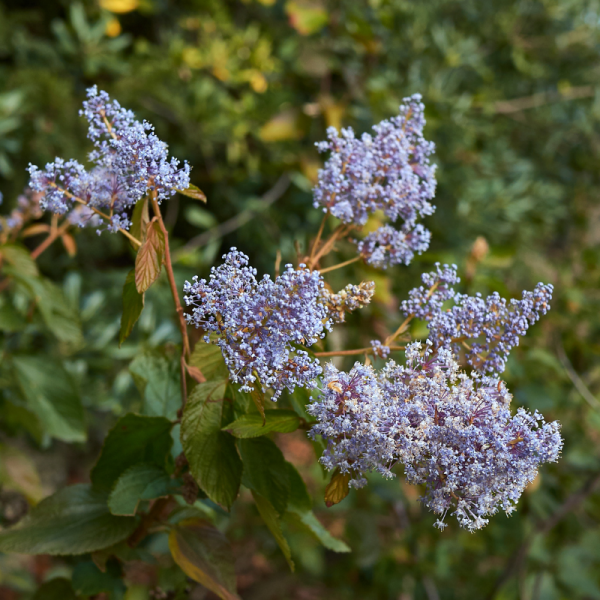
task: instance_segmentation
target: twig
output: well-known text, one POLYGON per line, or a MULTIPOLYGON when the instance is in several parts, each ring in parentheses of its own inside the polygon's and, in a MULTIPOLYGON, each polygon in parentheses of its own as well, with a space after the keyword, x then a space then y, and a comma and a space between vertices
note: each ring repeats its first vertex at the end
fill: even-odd
POLYGON ((498 101, 493 104, 494 111, 499 114, 510 114, 537 107, 554 102, 559 102, 563 100, 571 100, 589 97, 595 95, 595 88, 591 85, 571 87, 561 92, 559 91, 541 92, 525 97, 502 101, 498 101))
POLYGON ((600 410, 600 401, 594 396, 581 378, 574 369, 560 341, 557 345, 557 353, 559 360, 578 392, 586 401, 591 407, 597 410, 600 410))
POLYGON ((233 217, 213 228, 194 237, 190 240, 174 254, 174 259, 177 260, 195 248, 204 246, 210 242, 231 233, 244 225, 252 219, 258 213, 263 211, 280 198, 287 190, 290 184, 290 178, 285 172, 278 180, 272 188, 262 196, 260 207, 245 210, 233 217))
POLYGON ((168 231, 165 226, 156 197, 156 191, 152 191, 150 196, 154 212, 157 218, 165 240, 165 249, 164 262, 168 277, 172 295, 179 320, 179 324, 182 340, 181 373, 182 397, 182 406, 184 406, 187 400, 186 370, 185 365, 190 355, 190 345, 184 313, 179 297, 178 289, 175 281, 170 252, 168 231))
MULTIPOLYGON (((339 356, 346 356, 366 354, 373 354, 373 347, 367 347, 365 348, 356 349, 350 350, 330 351, 320 352, 315 352, 314 356, 318 357, 339 356)), ((394 351, 399 350, 405 350, 405 346, 389 346, 390 350, 394 351)))
POLYGON ((321 274, 332 271, 337 269, 342 268, 357 261, 361 259, 362 257, 363 256, 359 255, 358 256, 343 262, 327 268, 319 270, 321 274))
POLYGON ((59 228, 55 228, 31 253, 31 258, 35 260, 57 239, 66 231, 71 224, 67 218, 59 228))

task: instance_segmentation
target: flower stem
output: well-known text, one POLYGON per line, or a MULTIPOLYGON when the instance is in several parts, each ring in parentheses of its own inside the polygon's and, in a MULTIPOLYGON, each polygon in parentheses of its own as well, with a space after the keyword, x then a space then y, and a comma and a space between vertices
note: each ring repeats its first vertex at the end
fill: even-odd
MULTIPOLYGON (((316 352, 313 354, 317 357, 342 356, 348 356, 366 354, 373 354, 373 347, 367 347, 365 348, 356 349, 350 350, 330 351, 322 352, 316 352)), ((390 350, 404 350, 406 346, 390 346, 390 350)))
POLYGON ((182 393, 182 406, 184 406, 187 400, 186 370, 185 366, 190 354, 190 345, 187 330, 187 325, 185 321, 183 309, 179 298, 178 289, 175 281, 170 252, 168 232, 165 226, 156 196, 156 192, 152 191, 150 196, 154 212, 156 216, 165 240, 165 246, 164 263, 170 286, 172 295, 179 321, 179 326, 181 333, 182 341, 181 371, 182 393))
POLYGON ((31 258, 35 260, 58 238, 68 229, 71 224, 67 218, 60 227, 56 228, 31 252, 31 258))
POLYGON ((357 261, 361 259, 362 257, 363 256, 359 255, 358 256, 343 262, 330 267, 328 267, 324 269, 320 269, 321 274, 332 271, 337 269, 342 268, 357 261))

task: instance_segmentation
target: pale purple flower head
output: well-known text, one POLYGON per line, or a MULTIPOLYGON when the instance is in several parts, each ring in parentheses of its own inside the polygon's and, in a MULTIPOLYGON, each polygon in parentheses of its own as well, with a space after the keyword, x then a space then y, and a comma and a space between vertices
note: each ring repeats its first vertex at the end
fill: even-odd
POLYGON ((328 128, 328 141, 317 143, 319 151, 332 153, 319 174, 319 179, 314 191, 314 206, 322 208, 346 223, 364 226, 370 214, 380 210, 391 222, 402 221, 398 231, 388 225, 368 236, 359 246, 359 251, 371 265, 382 267, 397 264, 408 264, 416 253, 421 253, 429 246, 430 233, 416 222, 421 217, 432 214, 435 208, 431 203, 435 193, 435 167, 429 160, 435 149, 434 144, 423 137, 424 109, 420 95, 416 94, 403 100, 397 117, 384 121, 373 127, 374 135, 365 133, 358 139, 351 128, 341 129, 341 134, 334 128, 328 128))
POLYGON ((88 136, 95 146, 88 158, 94 165, 89 171, 77 161, 58 158, 47 164, 43 170, 34 165, 29 166, 31 188, 44 194, 41 204, 44 209, 63 215, 76 203, 75 197, 91 207, 111 212, 114 216, 107 228, 110 232, 128 228, 126 211, 150 191, 155 191, 159 202, 172 196, 177 190, 189 187, 189 165, 185 162, 182 166, 177 159, 168 157, 167 145, 155 135, 153 127, 145 121, 139 123, 131 111, 122 108, 118 102, 111 100, 107 93, 94 86, 87 90, 87 98, 80 113, 89 121, 88 136))
MULTIPOLYGON (((191 315, 186 315, 188 322, 217 335, 215 342, 221 349, 232 381, 242 383, 242 391, 252 391, 259 383, 264 390, 271 387, 275 392, 273 397, 275 401, 285 388, 291 391, 297 386, 310 387, 322 370, 317 360, 310 358, 305 350, 298 349, 296 345, 311 346, 324 336, 331 326, 327 310, 321 299, 324 282, 318 271, 311 271, 301 264, 298 270, 287 264, 284 273, 273 281, 267 274, 257 282, 256 270, 248 266, 248 257, 234 248, 224 257, 224 264, 212 268, 209 281, 195 277, 192 283, 186 282, 184 288, 186 305, 193 307, 191 315)), ((211 341, 207 334, 206 341, 211 341)))

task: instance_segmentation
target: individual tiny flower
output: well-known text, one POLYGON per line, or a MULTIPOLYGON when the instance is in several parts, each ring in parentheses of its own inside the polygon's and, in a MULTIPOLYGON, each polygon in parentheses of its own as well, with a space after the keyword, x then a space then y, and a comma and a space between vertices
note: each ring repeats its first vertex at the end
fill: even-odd
POLYGON ((373 353, 376 356, 384 359, 388 358, 391 350, 389 346, 383 344, 378 340, 374 340, 370 342, 372 347, 373 353))
POLYGON ((207 331, 217 334, 216 344, 220 347, 232 381, 242 383, 242 391, 250 391, 260 386, 274 389, 273 401, 277 399, 285 388, 291 391, 297 386, 310 388, 322 369, 317 360, 310 358, 306 350, 298 349, 297 345, 309 347, 322 338, 331 327, 326 307, 320 300, 324 285, 321 275, 316 271, 311 271, 301 264, 297 270, 287 264, 284 273, 273 281, 266 275, 258 282, 256 278, 256 270, 248 266, 248 257, 233 247, 224 258, 224 264, 212 268, 209 281, 195 277, 192 283, 186 282, 184 288, 186 305, 193 307, 191 314, 186 315, 187 321, 207 331))
POLYGON ((43 194, 41 205, 43 209, 63 215, 77 203, 105 211, 111 215, 111 220, 106 229, 113 232, 127 228, 128 218, 126 213, 131 207, 149 192, 155 193, 158 202, 171 197, 177 190, 189 187, 189 165, 185 162, 182 166, 177 159, 168 157, 167 145, 156 136, 152 124, 137 121, 132 112, 123 108, 106 93, 93 86, 87 90, 87 98, 80 113, 89 123, 88 136, 96 148, 88 155, 93 167, 88 170, 77 161, 57 158, 42 169, 34 165, 29 166, 31 188, 43 194))
POLYGON ((352 312, 369 304, 375 291, 375 284, 371 281, 362 282, 358 285, 348 284, 344 289, 337 293, 332 293, 327 287, 323 287, 320 298, 320 302, 325 306, 328 312, 328 317, 335 323, 340 323, 345 321, 345 313, 352 312))
POLYGON ((512 299, 508 301, 495 292, 485 299, 479 294, 472 296, 456 293, 453 286, 460 281, 456 275, 456 267, 436 264, 436 272, 423 275, 423 285, 409 292, 409 298, 400 305, 405 316, 412 315, 425 320, 429 330, 429 338, 436 347, 451 348, 457 357, 464 350, 468 364, 481 373, 503 373, 510 350, 519 344, 519 337, 525 335, 529 327, 550 309, 553 288, 551 284, 538 283, 532 292, 524 291, 521 300, 512 299), (453 302, 452 306, 443 307, 448 300, 453 302))
POLYGON ((435 193, 435 166, 429 162, 435 146, 423 138, 424 108, 419 94, 404 99, 397 117, 384 121, 373 127, 374 135, 365 133, 358 139, 351 128, 341 129, 341 134, 334 128, 327 129, 328 141, 317 143, 319 151, 332 153, 320 173, 314 192, 314 207, 321 207, 345 223, 363 227, 370 214, 380 210, 391 222, 402 221, 398 228, 385 225, 359 243, 359 251, 371 265, 382 267, 397 264, 408 264, 416 253, 421 253, 429 246, 430 233, 417 223, 418 219, 433 213, 434 207, 431 203, 435 193))

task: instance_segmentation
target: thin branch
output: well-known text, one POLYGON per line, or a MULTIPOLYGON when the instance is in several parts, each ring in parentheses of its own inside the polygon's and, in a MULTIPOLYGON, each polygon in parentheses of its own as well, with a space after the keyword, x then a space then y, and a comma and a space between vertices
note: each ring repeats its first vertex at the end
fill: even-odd
POLYGON ((57 239, 68 229, 71 224, 67 218, 60 227, 53 230, 31 253, 31 258, 35 260, 57 239))
POLYGON ((536 108, 550 103, 583 98, 594 96, 595 92, 594 86, 589 85, 571 87, 561 92, 559 91, 541 92, 525 97, 510 100, 498 101, 493 104, 494 111, 499 114, 510 114, 533 108, 536 108))
POLYGON ((322 274, 344 267, 357 261, 361 259, 362 257, 363 256, 359 255, 358 256, 343 262, 324 269, 320 269, 319 272, 322 274))
POLYGON ((600 410, 600 401, 594 396, 581 378, 574 369, 560 341, 557 345, 557 353, 559 360, 578 392, 586 401, 591 407, 597 410, 600 410))
MULTIPOLYGON (((313 356, 317 357, 342 356, 348 356, 366 354, 373 354, 373 347, 367 347, 365 348, 356 349, 350 350, 328 351, 322 352, 315 352, 313 356)), ((395 351, 401 350, 405 350, 405 346, 389 346, 390 350, 395 351)))
POLYGON ((175 262, 193 249, 207 245, 212 241, 220 238, 238 229, 247 223, 259 213, 263 211, 280 198, 287 190, 290 184, 290 178, 285 172, 278 180, 272 188, 262 196, 260 206, 252 209, 245 210, 233 217, 215 227, 192 238, 181 248, 174 255, 175 262))
POLYGON ((154 212, 157 218, 165 240, 165 249, 164 262, 170 286, 173 299, 178 317, 182 340, 181 373, 182 397, 182 408, 187 400, 186 370, 185 366, 190 354, 190 345, 187 330, 187 325, 185 320, 183 308, 180 301, 177 285, 175 281, 171 258, 168 232, 165 226, 156 197, 156 192, 152 191, 150 196, 154 212))

